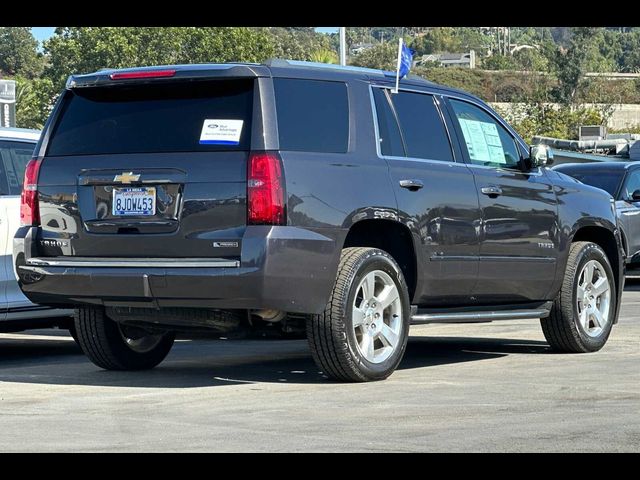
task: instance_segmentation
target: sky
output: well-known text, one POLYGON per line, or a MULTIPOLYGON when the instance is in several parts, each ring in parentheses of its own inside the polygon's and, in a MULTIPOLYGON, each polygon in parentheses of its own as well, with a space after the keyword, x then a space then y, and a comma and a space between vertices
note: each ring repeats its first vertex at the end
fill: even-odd
POLYGON ((35 38, 40 42, 47 39, 53 35, 55 28, 56 27, 32 27, 32 32, 35 38))
MULTIPOLYGON (((51 37, 54 33, 55 27, 32 27, 32 31, 35 38, 40 42, 41 42, 51 37)), ((316 27, 316 31, 323 33, 336 33, 340 27, 316 27)))

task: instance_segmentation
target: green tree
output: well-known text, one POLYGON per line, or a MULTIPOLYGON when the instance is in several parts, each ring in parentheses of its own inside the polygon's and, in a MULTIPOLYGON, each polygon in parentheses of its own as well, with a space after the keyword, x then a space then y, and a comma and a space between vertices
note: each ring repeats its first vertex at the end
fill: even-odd
POLYGON ((250 62, 263 61, 273 55, 274 49, 271 37, 265 30, 239 27, 59 27, 52 38, 45 42, 44 48, 49 58, 49 64, 45 70, 45 75, 52 80, 55 88, 62 88, 67 77, 73 73, 87 73, 103 68, 113 68, 182 63, 224 62, 231 61, 250 62))
POLYGON ((332 37, 328 35, 317 33, 313 31, 301 31, 278 27, 265 29, 268 35, 273 48, 272 56, 279 58, 306 61, 312 61, 312 57, 316 51, 331 50, 335 51, 336 46, 332 45, 332 37))
POLYGON ((53 87, 51 80, 46 78, 32 79, 32 80, 21 77, 16 77, 16 125, 21 128, 26 128, 41 129, 53 106, 53 99, 51 94, 53 87))
POLYGON ((339 61, 338 55, 334 50, 323 48, 324 49, 319 49, 312 52, 311 51, 310 60, 314 62, 333 64, 337 64, 339 61))
POLYGON ((492 55, 483 59, 481 65, 483 69, 490 70, 513 70, 517 68, 516 62, 514 61, 513 57, 499 54, 492 55))
POLYGON ((398 46, 393 43, 386 43, 376 45, 352 57, 350 63, 355 66, 387 70, 395 70, 397 65, 397 60, 398 46))
POLYGON ((456 29, 449 27, 436 27, 428 30, 425 34, 415 38, 409 45, 415 50, 417 55, 432 54, 430 53, 459 52, 462 48, 462 43, 459 37, 456 33, 456 29))
POLYGON ((558 101, 565 105, 571 105, 587 70, 589 53, 593 46, 593 38, 597 32, 597 28, 591 27, 577 27, 570 30, 572 34, 566 50, 558 48, 551 57, 551 63, 559 84, 556 90, 556 96, 558 101))
POLYGON ((513 61, 517 68, 515 69, 536 72, 548 71, 549 63, 547 58, 538 48, 524 48, 515 52, 512 56, 513 61))
POLYGON ((33 36, 29 27, 0 27, 0 72, 8 76, 20 75, 29 78, 33 78, 37 76, 42 72, 43 64, 43 57, 37 53, 38 42, 33 36))

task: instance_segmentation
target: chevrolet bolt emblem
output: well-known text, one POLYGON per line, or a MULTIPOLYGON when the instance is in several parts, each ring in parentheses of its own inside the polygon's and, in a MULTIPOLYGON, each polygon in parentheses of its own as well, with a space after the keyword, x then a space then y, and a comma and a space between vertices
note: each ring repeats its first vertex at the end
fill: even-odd
POLYGON ((133 172, 124 172, 120 175, 116 175, 114 178, 114 182, 120 182, 124 184, 129 184, 133 182, 134 181, 138 181, 140 177, 140 174, 135 174, 134 176, 133 172))

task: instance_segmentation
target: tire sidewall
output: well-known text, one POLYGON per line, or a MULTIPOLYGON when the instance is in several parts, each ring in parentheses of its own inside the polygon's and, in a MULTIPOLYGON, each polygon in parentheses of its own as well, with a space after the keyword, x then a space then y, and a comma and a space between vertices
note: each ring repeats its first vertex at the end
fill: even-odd
POLYGON ((597 244, 590 243, 580 252, 576 263, 576 267, 572 284, 571 299, 571 303, 573 315, 573 326, 580 340, 588 351, 595 351, 601 349, 607 341, 612 329, 614 317, 617 305, 617 298, 615 280, 612 268, 604 251, 597 244), (577 292, 580 275, 586 263, 592 260, 595 260, 602 265, 605 270, 609 280, 611 296, 609 310, 609 318, 606 326, 600 334, 596 337, 589 336, 584 330, 579 321, 577 302, 577 292))
POLYGON ((407 286, 400 268, 390 256, 381 250, 371 250, 369 254, 362 258, 354 270, 354 274, 350 280, 349 290, 343 310, 348 349, 354 362, 364 375, 372 379, 385 379, 396 369, 404 354, 407 344, 410 320, 410 303, 407 286), (389 358, 380 363, 371 363, 359 352, 353 327, 352 306, 357 293, 356 288, 364 277, 373 270, 381 270, 390 276, 398 289, 402 307, 402 328, 399 345, 389 358))
POLYGON ((108 319, 108 324, 110 328, 109 337, 114 351, 118 356, 129 368, 136 369, 146 369, 151 365, 155 365, 161 362, 167 354, 169 349, 172 347, 175 337, 173 333, 164 334, 160 342, 147 352, 137 352, 130 347, 122 336, 119 326, 115 321, 108 319))

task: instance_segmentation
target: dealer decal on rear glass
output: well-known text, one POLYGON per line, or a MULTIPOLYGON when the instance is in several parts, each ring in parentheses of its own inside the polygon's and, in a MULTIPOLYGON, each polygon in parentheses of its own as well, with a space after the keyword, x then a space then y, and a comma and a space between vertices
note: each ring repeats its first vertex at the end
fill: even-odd
POLYGON ((243 124, 243 120, 217 119, 206 119, 204 121, 199 143, 204 144, 233 145, 239 145, 243 124))

